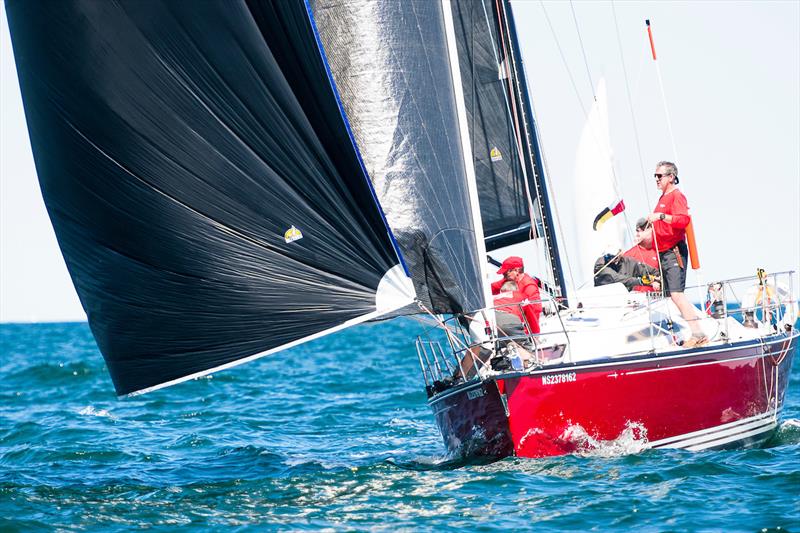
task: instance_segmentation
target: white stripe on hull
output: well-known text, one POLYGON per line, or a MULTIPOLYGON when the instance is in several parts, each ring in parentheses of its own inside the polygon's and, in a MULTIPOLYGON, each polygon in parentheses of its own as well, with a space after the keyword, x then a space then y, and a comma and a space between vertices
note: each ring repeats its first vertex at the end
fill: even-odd
POLYGON ((649 443, 650 447, 656 448, 660 447, 671 448, 684 448, 695 451, 723 445, 732 442, 750 437, 759 433, 773 430, 777 425, 777 414, 775 410, 771 410, 755 416, 689 433, 655 441, 649 443))
POLYGON ((740 441, 757 435, 766 433, 769 434, 777 427, 777 421, 773 420, 769 420, 767 423, 757 428, 747 432, 733 435, 720 439, 693 446, 688 447, 685 449, 692 451, 698 451, 710 448, 713 448, 734 442, 740 441))

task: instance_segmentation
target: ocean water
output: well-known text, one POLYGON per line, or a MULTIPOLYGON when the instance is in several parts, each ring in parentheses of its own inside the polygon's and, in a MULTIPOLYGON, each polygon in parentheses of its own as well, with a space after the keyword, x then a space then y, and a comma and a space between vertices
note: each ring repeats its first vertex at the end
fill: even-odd
POLYGON ((0 531, 174 529, 252 531, 277 530, 485 530, 521 528, 543 531, 800 531, 800 364, 795 363, 780 429, 766 448, 696 453, 676 450, 638 452, 637 444, 623 436, 586 454, 536 460, 511 458, 490 464, 467 464, 447 457, 425 397, 412 340, 421 327, 410 319, 364 325, 234 369, 132 399, 117 401, 105 365, 86 324, 0 324, 0 531))

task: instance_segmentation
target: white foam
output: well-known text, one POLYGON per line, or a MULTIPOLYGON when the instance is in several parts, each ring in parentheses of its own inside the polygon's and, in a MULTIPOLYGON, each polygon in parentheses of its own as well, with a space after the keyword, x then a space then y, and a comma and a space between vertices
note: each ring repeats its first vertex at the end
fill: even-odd
POLYGON ((114 419, 115 417, 109 413, 106 409, 101 409, 97 410, 92 406, 88 406, 79 411, 78 415, 90 416, 105 417, 110 419, 114 419))
POLYGON ((579 424, 572 425, 565 430, 561 438, 576 445, 577 449, 575 453, 582 456, 607 457, 614 457, 639 453, 647 448, 647 430, 641 423, 628 421, 618 437, 612 440, 599 440, 593 437, 579 424))
POLYGON ((800 420, 796 419, 789 419, 780 424, 780 428, 782 429, 787 427, 794 428, 800 428, 800 420))

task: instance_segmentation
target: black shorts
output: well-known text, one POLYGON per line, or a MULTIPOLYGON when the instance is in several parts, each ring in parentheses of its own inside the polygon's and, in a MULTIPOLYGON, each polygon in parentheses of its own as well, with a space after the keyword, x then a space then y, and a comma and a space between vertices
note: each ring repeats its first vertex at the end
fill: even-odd
POLYGON ((676 247, 680 256, 681 260, 679 265, 674 248, 660 253, 661 268, 663 277, 662 282, 664 289, 664 294, 669 295, 673 292, 684 292, 685 288, 688 254, 688 250, 685 242, 681 241, 676 247), (684 265, 681 268, 680 264, 684 265))

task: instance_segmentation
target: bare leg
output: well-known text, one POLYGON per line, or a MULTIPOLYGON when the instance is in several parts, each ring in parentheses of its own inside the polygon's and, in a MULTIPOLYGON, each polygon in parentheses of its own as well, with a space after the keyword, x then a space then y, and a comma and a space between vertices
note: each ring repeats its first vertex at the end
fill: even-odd
POLYGON ((682 316, 687 322, 692 332, 693 336, 698 337, 704 336, 701 328, 698 322, 698 318, 695 307, 690 303, 683 292, 671 292, 670 296, 673 302, 678 308, 682 316))
POLYGON ((466 351, 453 377, 456 378, 462 377, 463 379, 467 380, 474 376, 476 372, 475 365, 475 360, 477 359, 483 361, 480 357, 480 346, 473 346, 466 351))

